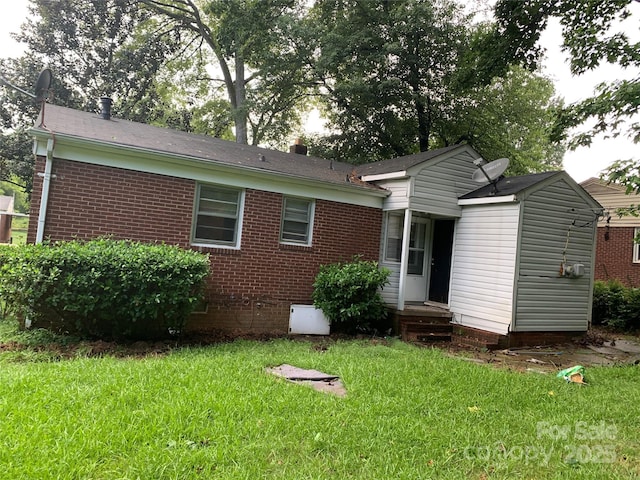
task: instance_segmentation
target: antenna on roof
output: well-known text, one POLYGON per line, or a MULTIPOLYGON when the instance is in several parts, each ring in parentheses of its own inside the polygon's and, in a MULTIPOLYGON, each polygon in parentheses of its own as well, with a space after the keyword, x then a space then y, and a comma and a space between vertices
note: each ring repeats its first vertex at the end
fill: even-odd
POLYGON ((473 173, 471 179, 475 182, 480 183, 489 182, 493 187, 493 194, 497 193, 497 180, 504 172, 508 168, 509 162, 509 158, 501 158, 485 164, 483 159, 479 158, 474 161, 474 165, 478 167, 473 173))
POLYGON ((45 103, 49 96, 49 92, 52 81, 52 73, 50 69, 44 68, 40 73, 34 87, 35 93, 34 97, 36 104, 41 104, 41 119, 40 126, 44 126, 45 103))

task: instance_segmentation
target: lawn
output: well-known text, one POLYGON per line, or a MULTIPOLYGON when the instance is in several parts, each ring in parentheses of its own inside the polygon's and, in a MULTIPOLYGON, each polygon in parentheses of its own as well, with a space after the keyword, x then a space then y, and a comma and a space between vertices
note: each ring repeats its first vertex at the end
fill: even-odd
MULTIPOLYGON (((131 358, 89 357, 80 348, 72 359, 62 359, 39 346, 21 352, 0 349, 0 478, 23 479, 463 479, 563 478, 570 479, 637 478, 640 474, 640 375, 638 366, 589 368, 586 373, 590 386, 570 385, 552 375, 501 370, 449 357, 439 350, 414 346, 395 340, 326 341, 322 346, 311 342, 280 339, 265 342, 241 341, 205 347, 176 348, 167 354, 131 358), (265 374, 265 368, 285 363, 339 375, 349 391, 344 399, 265 374)), ((0 336, 25 341, 0 322, 0 336)))
POLYGON ((26 239, 28 227, 29 217, 13 217, 12 222, 12 244, 22 245, 26 243, 26 239))

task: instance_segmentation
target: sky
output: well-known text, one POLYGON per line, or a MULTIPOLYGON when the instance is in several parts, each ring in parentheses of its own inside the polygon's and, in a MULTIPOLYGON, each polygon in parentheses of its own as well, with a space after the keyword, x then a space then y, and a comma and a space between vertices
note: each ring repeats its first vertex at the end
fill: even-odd
MULTIPOLYGON (((578 77, 573 77, 570 72, 567 59, 560 47, 562 42, 559 22, 552 20, 540 40, 547 52, 542 72, 554 81, 557 94, 565 99, 565 103, 572 103, 586 98, 592 94, 596 85, 604 81, 637 78, 640 74, 640 68, 626 71, 615 66, 608 65, 578 77)), ((582 147, 566 153, 563 160, 563 168, 578 182, 598 176, 600 172, 615 160, 635 158, 640 160, 640 145, 635 145, 625 137, 614 139, 597 138, 590 147, 582 147)), ((0 58, 19 56, 21 52, 21 46, 11 39, 9 33, 18 31, 28 14, 27 5, 29 0, 12 0, 9 6, 5 5, 0 20, 0 58)), ((634 13, 631 19, 636 21, 619 27, 636 41, 640 40, 640 24, 636 23, 640 15, 640 2, 632 2, 631 9, 634 13)), ((318 125, 318 119, 311 116, 308 122, 318 125)), ((640 121, 639 117, 634 121, 640 121)))

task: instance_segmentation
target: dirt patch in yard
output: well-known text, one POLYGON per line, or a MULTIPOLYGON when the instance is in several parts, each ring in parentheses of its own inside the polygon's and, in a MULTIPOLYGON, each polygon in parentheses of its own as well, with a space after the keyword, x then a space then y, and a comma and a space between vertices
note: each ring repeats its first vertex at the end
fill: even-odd
POLYGON ((570 343, 515 348, 491 351, 484 349, 472 348, 454 344, 441 347, 451 356, 480 364, 486 364, 525 372, 542 373, 549 373, 554 372, 577 365, 581 365, 585 367, 594 366, 604 366, 640 364, 640 340, 637 336, 616 334, 600 330, 593 330, 577 341, 570 343))
MULTIPOLYGON (((640 365, 640 336, 617 334, 600 330, 593 330, 578 341, 572 343, 516 348, 492 351, 450 343, 446 344, 434 344, 429 348, 439 348, 448 355, 466 361, 526 372, 551 373, 576 365, 588 366, 633 364, 640 365)), ((266 341, 278 338, 287 338, 293 341, 308 342, 314 351, 322 352, 330 349, 333 342, 357 338, 362 341, 383 345, 388 344, 391 339, 381 337, 336 335, 326 336, 296 336, 278 335, 237 331, 235 332, 216 332, 179 337, 173 340, 125 343, 100 340, 57 343, 56 342, 26 345, 15 341, 0 343, 0 352, 29 350, 46 353, 49 359, 65 359, 81 357, 98 357, 109 356, 125 358, 137 358, 165 355, 176 348, 205 346, 231 342, 240 339, 266 341)))

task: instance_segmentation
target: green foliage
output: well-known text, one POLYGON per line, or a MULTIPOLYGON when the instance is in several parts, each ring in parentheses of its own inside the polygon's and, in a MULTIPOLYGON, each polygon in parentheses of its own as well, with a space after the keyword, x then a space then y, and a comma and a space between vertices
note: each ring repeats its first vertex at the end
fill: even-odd
POLYGON ((495 49, 487 45, 493 31, 485 25, 475 25, 459 3, 449 0, 430 1, 401 0, 392 2, 370 1, 316 2, 309 16, 309 35, 314 35, 314 75, 321 86, 321 97, 332 133, 322 138, 312 139, 311 149, 328 157, 357 164, 410 154, 460 143, 468 143, 486 159, 511 158, 510 174, 524 174, 558 167, 565 149, 550 138, 555 119, 554 89, 551 81, 524 69, 511 67, 513 59, 506 55, 498 59, 486 57, 495 49))
POLYGON ((358 257, 351 262, 339 263, 322 266, 315 279, 313 297, 314 306, 321 309, 330 322, 340 328, 351 332, 366 329, 376 325, 386 318, 387 312, 379 290, 387 284, 390 271, 385 268, 379 268, 378 263, 374 261, 365 261, 358 257))
POLYGON ((29 213, 29 198, 22 185, 17 182, 21 179, 13 175, 9 181, 0 181, 0 195, 14 196, 15 201, 14 206, 14 210, 19 213, 29 213))
POLYGON ((592 312, 592 321, 594 325, 604 325, 619 330, 636 330, 640 328, 640 288, 630 287, 626 287, 620 282, 616 280, 611 280, 607 281, 596 281, 594 284, 593 307, 592 312))
MULTIPOLYGON (((521 63, 534 69, 543 51, 538 45, 541 33, 551 17, 558 17, 562 26, 563 50, 568 53, 571 71, 576 76, 604 65, 618 65, 624 68, 640 66, 640 42, 618 31, 618 26, 625 21, 630 27, 638 24, 637 9, 632 8, 632 0, 499 0, 495 7, 495 14, 498 21, 497 38, 495 43, 497 52, 512 52, 521 63)), ((563 140, 572 129, 590 120, 595 120, 588 130, 573 136, 569 146, 589 145, 595 135, 605 133, 618 136, 627 120, 633 120, 640 107, 640 77, 628 80, 615 80, 599 85, 593 96, 559 111, 555 135, 563 140)), ((640 141, 640 124, 631 121, 627 133, 635 142, 640 141)))
POLYGON ((99 239, 87 242, 76 241, 2 248, 0 252, 0 293, 7 309, 23 319, 29 319, 34 325, 86 336, 139 338, 165 336, 170 332, 179 332, 198 301, 209 270, 208 257, 195 252, 161 244, 144 244, 123 240, 99 239))

